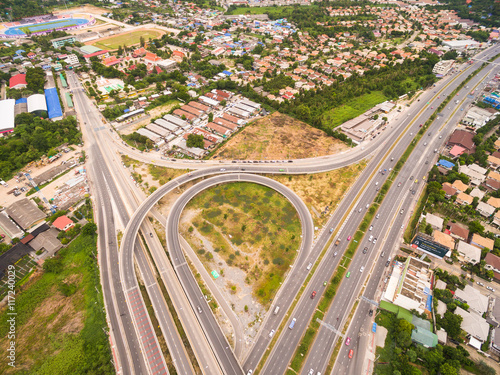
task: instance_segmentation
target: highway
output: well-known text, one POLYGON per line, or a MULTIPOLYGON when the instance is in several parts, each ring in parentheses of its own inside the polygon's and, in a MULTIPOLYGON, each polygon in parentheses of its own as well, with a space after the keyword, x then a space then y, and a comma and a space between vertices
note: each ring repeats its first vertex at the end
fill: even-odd
MULTIPOLYGON (((375 182, 381 186, 386 176, 377 173, 371 178, 375 170, 392 168, 413 138, 405 135, 390 153, 376 155, 355 185, 353 190, 360 191, 365 183, 370 187, 357 199, 347 196, 338 210, 334 213, 332 227, 336 227, 333 223, 338 223, 340 230, 341 245, 336 249, 329 250, 306 289, 299 303, 289 318, 300 317, 292 330, 284 330, 267 361, 262 374, 280 374, 284 373, 305 329, 309 323, 319 298, 311 302, 310 295, 314 289, 320 295, 323 290, 323 282, 330 279, 347 244, 346 238, 355 233, 366 210, 366 205, 371 205, 376 194, 375 182), (332 256, 333 251, 339 252, 336 258, 332 256), (346 212, 346 218, 338 220, 346 212), (389 162, 394 156, 394 162, 389 162), (379 164, 384 157, 384 162, 379 164)), ((409 187, 415 182, 405 183, 412 176, 420 181, 432 164, 431 156, 426 158, 431 161, 427 165, 422 157, 425 152, 435 156, 434 151, 447 137, 447 132, 437 132, 448 114, 447 109, 438 117, 428 132, 433 136, 424 136, 410 159, 412 163, 406 163, 391 190, 387 196, 392 198, 384 200, 384 205, 379 209, 380 219, 374 219, 373 230, 368 233, 378 239, 377 246, 384 245, 383 231, 389 229, 401 231, 401 223, 390 223, 387 210, 399 211, 399 202, 405 199, 403 206, 408 213, 409 202, 418 195, 411 194, 409 187), (399 180, 403 186, 397 188, 399 180)), ((343 281, 333 301, 331 311, 328 312, 325 322, 337 328, 342 326, 343 321, 348 315, 357 295, 373 262, 379 258, 375 255, 377 248, 365 238, 358 248, 369 247, 367 255, 358 250, 349 268, 352 277, 343 281), (367 270, 360 272, 362 266, 367 270)), ((323 326, 301 373, 306 374, 309 370, 324 371, 333 346, 334 333, 323 326)), ((426 111, 420 116, 416 116, 412 126, 408 131, 414 134, 419 130, 419 124, 424 123, 430 114, 426 111)), ((434 101, 430 104, 436 108, 443 99, 451 92, 454 86, 435 94, 441 98, 438 102, 434 101)), ((381 272, 388 257, 388 251, 378 263, 378 271, 381 272)), ((460 110, 455 112, 453 120, 449 122, 449 128, 453 127, 460 114, 460 110)), ((457 98, 461 100, 469 93, 470 89, 464 88, 457 98)), ((362 310, 366 318, 369 308, 365 302, 361 302, 362 310)), ((471 87, 480 79, 476 77, 467 85, 471 87)), ((347 356, 348 350, 344 350, 342 354, 347 356)), ((453 111, 455 105, 450 105, 453 111)), ((335 373, 345 373, 341 370, 335 373)), ((265 335, 264 329, 261 336, 265 335)), ((370 299, 370 293, 366 296, 370 299)))
MULTIPOLYGON (((412 119, 413 134, 418 131, 418 123, 425 121, 433 111, 430 106, 438 106, 437 98, 428 106, 424 103, 434 96, 430 90, 421 96, 421 102, 407 109, 407 118, 403 118, 382 136, 364 146, 355 148, 343 154, 278 164, 243 164, 227 161, 223 163, 179 162, 161 160, 155 155, 134 153, 110 136, 104 137, 109 142, 98 147, 101 138, 98 132, 106 128, 89 124, 102 124, 98 110, 80 110, 89 107, 89 100, 81 90, 75 90, 74 95, 75 104, 91 129, 85 133, 89 142, 90 174, 97 210, 101 274, 106 306, 118 357, 122 364, 120 371, 124 373, 162 373, 155 370, 166 369, 163 356, 157 352, 157 342, 148 317, 126 314, 132 304, 145 312, 145 306, 138 290, 133 257, 135 251, 144 280, 151 276, 151 266, 139 254, 143 254, 136 242, 137 234, 146 215, 161 196, 159 192, 171 189, 191 180, 216 174, 216 183, 221 183, 227 175, 228 180, 252 173, 269 173, 298 174, 322 172, 342 167, 363 159, 384 146, 398 158, 410 141, 411 137, 401 136, 412 119), (129 221, 126 212, 136 206, 136 202, 128 202, 127 208, 119 197, 123 195, 104 160, 111 164, 109 154, 103 154, 101 147, 111 147, 111 140, 116 148, 140 160, 170 167, 200 169, 188 175, 181 176, 160 188, 142 203, 129 221), (119 261, 116 244, 116 230, 113 218, 116 212, 120 213, 118 220, 127 228, 123 237, 119 261), (139 328, 143 323, 153 332, 147 339, 154 341, 153 348, 143 339, 137 340, 139 328), (144 358, 147 350, 157 354, 146 362, 144 358), (219 166, 224 166, 225 171, 220 171, 219 166), (136 355, 142 351, 144 355, 136 355)), ((304 246, 295 265, 273 303, 283 307, 277 316, 269 314, 261 329, 260 336, 242 368, 246 371, 256 367, 269 343, 266 339, 269 330, 278 326, 306 277, 305 262, 314 262, 330 237, 326 230, 316 241, 312 248, 304 246)), ((263 373, 276 374, 284 372, 298 341, 309 320, 305 317, 312 304, 307 290, 318 286, 313 282, 328 280, 337 264, 346 241, 342 240, 337 257, 331 256, 332 250, 324 258, 295 309, 301 316, 293 330, 285 330, 274 347, 263 373)), ((337 228, 337 223, 343 223, 350 218, 338 231, 344 237, 354 233, 361 217, 350 212, 354 202, 359 201, 356 207, 371 203, 376 189, 369 189, 362 193, 365 183, 378 168, 386 153, 373 154, 369 165, 338 207, 328 225, 337 228)), ((211 314, 201 314, 194 312, 208 336, 223 372, 227 374, 242 373, 241 368, 220 330, 211 314)), ((175 270, 187 295, 194 298, 199 291, 197 284, 185 282, 193 277, 185 264, 174 261, 175 270)), ((178 233, 167 224, 167 233, 171 240, 167 241, 171 254, 181 249, 172 249, 174 242, 178 242, 178 233)), ((357 272, 349 281, 354 285, 353 292, 360 287, 364 273, 357 272)), ((162 305, 158 298, 154 297, 156 314, 166 320, 168 314, 160 313, 162 305)), ((436 134, 429 138, 428 150, 443 141, 436 134)), ((363 262, 357 254, 351 265, 353 269, 363 262)), ((205 373, 218 373, 221 368, 205 368, 205 373)), ((456 82, 440 94, 444 97, 456 86, 456 82)), ((399 196, 397 201, 412 199, 407 188, 408 194, 399 196)), ((304 244, 308 235, 312 238, 313 229, 304 233, 304 244)), ((203 312, 209 312, 209 305, 203 305, 203 312)), ((73 84, 77 85, 75 76, 71 73, 73 84)), ((172 355, 182 357, 181 351, 172 355)), ((375 249, 369 253, 374 259, 375 249)), ((425 173, 426 164, 419 173, 425 173)), ((461 90, 464 95, 471 90, 461 90)), ((382 234, 380 225, 377 235, 382 234)), ((191 308, 198 309, 194 306, 191 298, 191 308)), ((118 181, 122 189, 123 181, 118 181)))

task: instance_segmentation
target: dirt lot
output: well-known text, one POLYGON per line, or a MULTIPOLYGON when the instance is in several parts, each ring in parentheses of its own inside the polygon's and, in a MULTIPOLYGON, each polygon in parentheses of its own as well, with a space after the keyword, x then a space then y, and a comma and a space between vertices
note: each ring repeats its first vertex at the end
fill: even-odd
POLYGON ((344 143, 327 135, 322 131, 314 128, 300 121, 283 114, 276 112, 250 124, 238 134, 231 138, 215 155, 225 159, 250 159, 254 160, 269 159, 288 159, 321 156, 338 153, 349 148, 344 143))
POLYGON ((283 184, 293 190, 304 202, 309 208, 315 225, 321 227, 327 220, 348 189, 354 182, 366 165, 365 160, 363 162, 343 168, 328 172, 311 175, 275 176, 268 176, 271 178, 283 184))
POLYGON ((57 10, 52 13, 57 14, 66 14, 69 12, 67 11, 73 12, 77 11, 77 12, 94 14, 95 15, 101 15, 105 13, 109 12, 109 10, 91 5, 86 4, 88 5, 74 7, 66 9, 57 10))

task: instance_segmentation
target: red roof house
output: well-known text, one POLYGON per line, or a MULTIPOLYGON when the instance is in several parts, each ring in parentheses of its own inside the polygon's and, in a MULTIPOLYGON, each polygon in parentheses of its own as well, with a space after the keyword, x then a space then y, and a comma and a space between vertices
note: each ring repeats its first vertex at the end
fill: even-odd
POLYGON ((67 231, 73 227, 74 226, 74 222, 65 215, 59 217, 53 222, 53 226, 60 230, 61 231, 67 231))
POLYGON ((10 90, 11 89, 19 89, 26 88, 27 86, 26 78, 26 74, 18 74, 10 78, 9 83, 10 90))

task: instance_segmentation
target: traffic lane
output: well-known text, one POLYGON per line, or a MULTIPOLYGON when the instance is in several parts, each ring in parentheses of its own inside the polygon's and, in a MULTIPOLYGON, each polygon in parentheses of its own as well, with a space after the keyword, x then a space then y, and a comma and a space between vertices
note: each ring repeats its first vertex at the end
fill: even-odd
MULTIPOLYGON (((161 331, 173 360, 173 364, 178 373, 185 374, 195 374, 191 366, 190 362, 184 349, 184 345, 180 339, 179 334, 168 309, 162 293, 156 279, 151 271, 151 265, 145 253, 145 250, 142 245, 140 248, 136 248, 135 255, 144 283, 146 289, 152 303, 155 315, 159 323, 161 331)), ((149 236, 144 236, 151 250, 151 241, 147 241, 149 236)))

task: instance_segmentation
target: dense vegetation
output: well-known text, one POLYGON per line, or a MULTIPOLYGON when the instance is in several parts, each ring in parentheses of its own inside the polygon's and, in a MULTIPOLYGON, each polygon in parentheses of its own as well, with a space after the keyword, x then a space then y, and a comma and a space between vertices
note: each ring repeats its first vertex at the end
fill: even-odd
MULTIPOLYGON (((59 251, 57 256, 46 261, 44 265, 44 273, 33 282, 24 290, 16 292, 17 332, 17 339, 16 365, 27 374, 114 374, 110 347, 106 331, 106 322, 96 258, 96 224, 88 223, 82 228, 82 234, 67 247, 59 251)), ((9 328, 6 309, 0 315, 0 337, 5 347, 9 328)), ((0 372, 5 373, 7 369, 7 361, 0 363, 0 372)))
POLYGON ((378 349, 377 352, 380 356, 374 371, 375 374, 410 375, 418 375, 425 373, 432 375, 442 374, 443 375, 455 375, 459 374, 461 368, 472 371, 477 374, 494 375, 496 372, 482 361, 476 364, 469 358, 469 352, 461 346, 442 346, 438 344, 435 348, 427 349, 421 346, 412 343, 411 332, 413 325, 402 319, 398 319, 396 315, 385 310, 380 312, 376 319, 377 323, 388 329, 385 345, 383 349, 378 349), (422 367, 426 371, 421 371, 422 367))
POLYGON ((46 80, 46 75, 44 71, 40 66, 35 68, 28 68, 26 74, 27 88, 31 91, 35 93, 43 93, 44 88, 46 80))
POLYGON ((443 0, 443 6, 431 7, 435 9, 454 9, 460 17, 466 19, 471 19, 483 25, 490 27, 497 27, 500 23, 500 2, 488 0, 475 0, 470 3, 468 3, 462 0, 443 0))
POLYGON ((17 116, 15 120, 16 126, 12 136, 0 139, 0 178, 6 180, 11 178, 14 172, 20 169, 30 162, 38 159, 44 155, 50 156, 56 154, 55 148, 65 143, 74 144, 80 142, 80 133, 77 128, 77 122, 73 117, 54 122, 44 119, 28 113, 22 113, 17 116))

